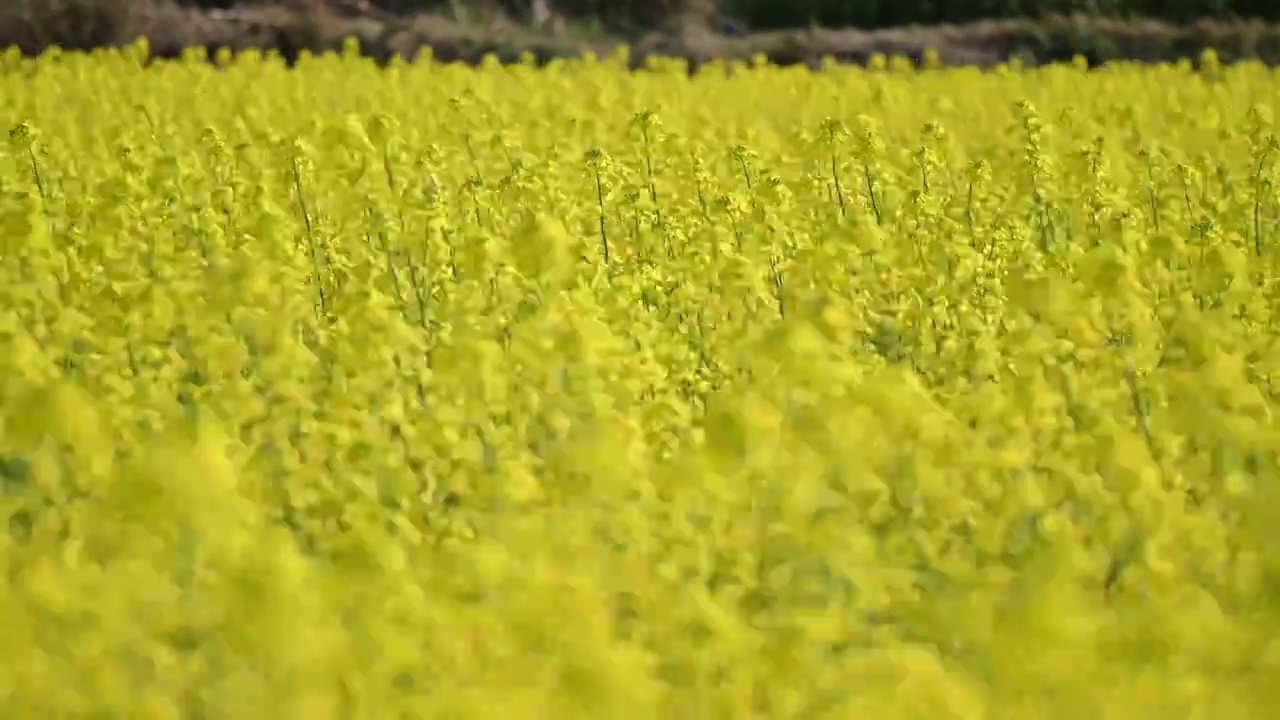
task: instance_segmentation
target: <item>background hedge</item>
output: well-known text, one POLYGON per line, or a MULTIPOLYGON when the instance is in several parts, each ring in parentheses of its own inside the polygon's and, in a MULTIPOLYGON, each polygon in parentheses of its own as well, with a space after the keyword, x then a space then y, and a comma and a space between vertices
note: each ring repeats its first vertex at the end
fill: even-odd
MULTIPOLYGON (((813 26, 873 29, 918 24, 960 23, 996 19, 1037 19, 1044 16, 1081 14, 1097 17, 1124 19, 1143 18, 1183 23, 1206 19, 1221 20, 1236 18, 1280 21, 1280 0, 324 0, 333 4, 354 7, 362 3, 379 10, 403 14, 418 12, 448 13, 487 5, 499 7, 515 16, 528 13, 536 2, 543 2, 552 11, 570 17, 594 16, 611 25, 622 23, 656 24, 678 14, 727 16, 758 30, 813 26)), ((224 8, 236 4, 238 0, 182 0, 182 4, 224 8)), ((308 0, 268 0, 283 4, 304 5, 308 0)))
POLYGON ((378 60, 413 56, 427 48, 441 61, 477 62, 487 54, 512 62, 527 53, 538 61, 579 56, 587 50, 603 56, 625 43, 635 66, 654 55, 684 58, 692 69, 708 61, 765 57, 776 63, 817 66, 825 58, 860 64, 877 55, 899 54, 918 61, 928 50, 944 63, 990 67, 1015 56, 1025 65, 1085 59, 1091 65, 1118 60, 1153 62, 1196 60, 1211 47, 1224 62, 1255 59, 1280 66, 1280 0, 1178 0, 1162 3, 1147 0, 636 0, 179 0, 0 0, 0 49, 14 45, 30 56, 53 46, 83 50, 124 44, 147 37, 153 57, 175 57, 190 48, 272 49, 291 61, 301 53, 341 49, 345 38, 358 37, 363 52, 378 60))

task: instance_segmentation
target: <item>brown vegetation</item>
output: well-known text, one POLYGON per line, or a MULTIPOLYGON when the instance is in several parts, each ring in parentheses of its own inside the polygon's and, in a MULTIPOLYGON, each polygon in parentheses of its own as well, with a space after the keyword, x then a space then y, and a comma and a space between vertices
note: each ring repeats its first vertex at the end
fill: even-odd
MULTIPOLYGON (((399 14, 371 0, 282 0, 221 8, 194 7, 171 0, 12 0, 0 4, 0 46, 16 45, 30 55, 53 45, 75 50, 115 46, 146 36, 156 57, 173 57, 187 47, 275 49, 290 60, 304 50, 318 52, 340 48, 345 37, 357 37, 364 52, 383 61, 395 54, 409 58, 428 46, 438 60, 476 62, 489 53, 509 62, 527 51, 540 60, 577 56, 588 49, 602 55, 625 43, 631 47, 631 62, 639 66, 651 55, 683 57, 694 67, 714 59, 745 60, 761 54, 780 64, 818 64, 826 56, 845 62, 866 62, 874 53, 920 58, 928 48, 935 50, 943 63, 990 66, 1017 54, 1028 64, 1069 60, 1079 54, 1094 63, 1120 59, 1168 61, 1195 56, 1212 46, 1225 61, 1254 58, 1280 63, 1280 25, 1257 22, 1225 21, 1177 25, 1155 21, 1131 22, 1080 17, 1039 20, 1008 20, 876 30, 836 30, 802 29, 743 34, 717 24, 709 3, 698 13, 668 17, 649 31, 632 35, 570 29, 559 15, 519 18, 512 11, 460 20, 439 13, 399 14)), ((538 0, 506 0, 530 7, 538 0)), ((588 6, 593 0, 571 0, 588 6)))

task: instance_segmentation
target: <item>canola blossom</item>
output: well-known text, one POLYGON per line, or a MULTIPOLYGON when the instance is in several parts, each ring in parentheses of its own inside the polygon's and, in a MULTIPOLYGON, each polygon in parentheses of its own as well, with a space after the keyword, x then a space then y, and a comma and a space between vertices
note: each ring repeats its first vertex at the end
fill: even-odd
POLYGON ((351 720, 401 718, 608 719, 1242 720, 1267 717, 1280 701, 1280 405, 1280 201, 1273 111, 1280 75, 1259 63, 1140 66, 945 69, 879 57, 869 68, 662 62, 628 73, 623 56, 470 68, 421 58, 378 66, 354 52, 305 57, 294 67, 258 51, 149 63, 138 45, 117 51, 0 60, 0 403, 0 716, 25 717, 351 720))

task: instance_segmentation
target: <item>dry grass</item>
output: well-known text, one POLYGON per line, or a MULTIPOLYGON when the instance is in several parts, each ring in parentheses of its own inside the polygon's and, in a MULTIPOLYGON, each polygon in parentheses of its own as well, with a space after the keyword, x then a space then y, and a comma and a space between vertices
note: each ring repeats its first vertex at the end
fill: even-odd
MULTIPOLYGON (((818 65, 825 56, 844 62, 864 63, 876 54, 921 57, 928 48, 936 51, 942 63, 990 66, 1017 55, 1027 64, 1066 61, 1079 54, 1094 64, 1110 60, 1170 61, 1194 57, 1210 46, 1226 61, 1254 58, 1280 64, 1280 25, 1255 22, 1205 22, 1184 26, 1158 22, 1060 18, 1037 22, 1010 20, 939 26, 915 26, 874 31, 808 29, 726 35, 706 15, 714 9, 708 0, 701 7, 688 0, 665 0, 652 6, 701 10, 671 14, 651 32, 632 36, 568 31, 562 20, 544 18, 536 25, 503 13, 463 22, 438 14, 399 15, 379 9, 368 0, 296 0, 260 3, 229 10, 205 10, 177 5, 171 0, 12 0, 0 4, 0 46, 16 45, 29 55, 53 45, 71 49, 117 46, 145 35, 155 56, 176 56, 186 47, 274 48, 290 60, 304 50, 318 52, 340 48, 345 37, 357 37, 366 53, 383 61, 395 54, 410 58, 428 46, 438 59, 473 63, 490 54, 511 62, 527 51, 540 60, 577 56, 588 49, 604 55, 625 42, 637 67, 652 55, 683 57, 695 66, 717 59, 746 59, 762 54, 777 63, 818 65)), ((577 0, 584 12, 594 0, 577 0)))
POLYGON ((6 44, 15 44, 25 51, 33 52, 55 44, 67 49, 89 49, 126 43, 140 36, 154 32, 154 4, 148 0, 8 0, 0 5, 0 31, 6 44))

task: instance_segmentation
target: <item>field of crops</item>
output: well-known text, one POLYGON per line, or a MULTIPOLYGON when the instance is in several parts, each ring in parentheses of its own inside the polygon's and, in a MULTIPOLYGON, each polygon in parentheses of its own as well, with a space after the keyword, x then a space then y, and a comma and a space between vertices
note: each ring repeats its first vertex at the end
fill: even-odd
POLYGON ((144 66, 137 46, 120 53, 0 60, 0 304, 0 708, 3 718, 705 720, 780 719, 1237 720, 1268 717, 1280 701, 1280 434, 1273 416, 1280 390, 1280 154, 1266 101, 1280 92, 1280 74, 1261 65, 957 70, 711 66, 690 77, 678 63, 631 75, 618 58, 533 66, 462 68, 420 60, 380 69, 351 55, 305 59, 296 69, 254 53, 144 66))

